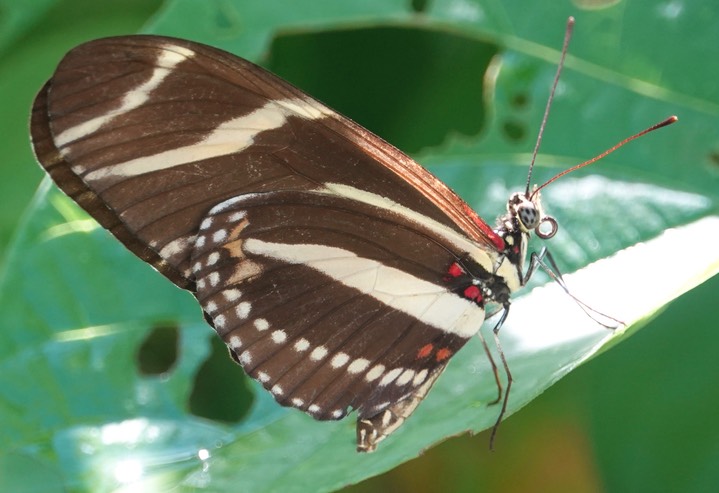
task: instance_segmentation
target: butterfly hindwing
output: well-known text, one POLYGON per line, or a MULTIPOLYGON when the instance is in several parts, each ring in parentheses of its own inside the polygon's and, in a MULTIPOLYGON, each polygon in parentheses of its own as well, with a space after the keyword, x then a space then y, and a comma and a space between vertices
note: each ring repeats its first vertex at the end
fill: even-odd
POLYGON ((248 373, 269 389, 280 403, 300 408, 319 419, 341 419, 351 408, 358 409, 360 419, 371 418, 410 395, 442 367, 483 323, 484 307, 453 292, 445 279, 447 270, 459 253, 448 237, 461 241, 460 235, 438 224, 417 223, 398 207, 382 208, 365 195, 350 197, 331 190, 301 192, 289 191, 251 194, 231 199, 213 209, 203 223, 193 258, 193 271, 197 278, 197 297, 219 333, 248 373))

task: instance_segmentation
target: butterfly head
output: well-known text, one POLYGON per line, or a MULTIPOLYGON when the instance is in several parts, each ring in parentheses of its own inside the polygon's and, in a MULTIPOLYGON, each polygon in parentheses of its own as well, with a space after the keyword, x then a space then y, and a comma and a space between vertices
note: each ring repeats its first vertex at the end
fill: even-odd
POLYGON ((507 203, 507 212, 498 218, 498 224, 495 231, 504 241, 505 248, 502 252, 505 259, 518 270, 518 279, 521 279, 524 260, 526 256, 529 238, 533 231, 540 239, 548 239, 554 236, 558 230, 557 220, 543 212, 539 191, 535 189, 531 194, 521 193, 513 193, 507 203))
POLYGON ((515 231, 528 236, 533 230, 541 239, 548 239, 553 237, 556 233, 558 229, 557 221, 551 216, 545 214, 542 207, 540 194, 537 188, 533 193, 529 194, 523 193, 516 193, 511 196, 507 205, 508 212, 504 222, 504 228, 509 231, 515 231))

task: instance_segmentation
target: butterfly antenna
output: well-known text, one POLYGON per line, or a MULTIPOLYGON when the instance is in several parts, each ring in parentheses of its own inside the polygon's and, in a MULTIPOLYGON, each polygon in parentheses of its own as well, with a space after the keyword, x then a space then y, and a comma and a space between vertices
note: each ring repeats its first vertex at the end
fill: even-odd
POLYGON ((565 170, 559 173, 535 189, 532 193, 532 197, 536 195, 543 188, 565 175, 579 169, 589 165, 601 159, 628 143, 646 134, 658 129, 674 123, 679 120, 677 116, 670 116, 664 120, 631 136, 626 138, 600 154, 586 161, 565 170))
POLYGON ((550 93, 549 97, 547 101, 542 121, 539 130, 535 146, 532 155, 527 180, 525 196, 529 197, 533 167, 540 147, 544 131, 548 118, 549 113, 553 100, 555 92, 565 60, 575 21, 574 17, 570 16, 567 21, 564 40, 560 59, 550 93))

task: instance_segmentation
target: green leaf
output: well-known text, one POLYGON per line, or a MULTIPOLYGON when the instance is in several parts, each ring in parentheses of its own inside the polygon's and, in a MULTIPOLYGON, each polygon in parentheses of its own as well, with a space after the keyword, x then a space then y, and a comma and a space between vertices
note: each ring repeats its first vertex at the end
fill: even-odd
MULTIPOLYGON (((673 299, 718 271, 719 253, 704 245, 715 245, 719 230, 716 217, 717 176, 708 159, 716 150, 717 88, 712 84, 688 85, 682 51, 662 32, 705 40, 710 30, 700 9, 682 5, 683 16, 673 17, 650 1, 585 12, 507 2, 431 2, 420 16, 404 2, 307 2, 302 10, 295 2, 219 1, 169 3, 149 30, 201 40, 254 59, 267 52, 276 32, 300 39, 309 30, 333 30, 317 47, 302 38, 301 60, 316 62, 329 47, 342 51, 380 35, 391 52, 399 43, 406 52, 422 46, 427 68, 420 73, 403 68, 397 56, 381 60, 373 80, 398 79, 401 87, 412 88, 412 98, 389 111, 383 103, 373 110, 404 122, 411 129, 429 126, 442 117, 422 116, 421 107, 445 108, 447 114, 473 113, 444 94, 473 89, 454 86, 463 66, 448 67, 460 36, 470 53, 500 54, 489 66, 485 80, 480 138, 459 129, 442 138, 410 142, 413 131, 400 133, 411 149, 426 147, 419 158, 490 221, 502 210, 509 192, 523 186, 528 158, 553 74, 567 13, 577 13, 576 34, 552 113, 535 178, 539 182, 672 113, 680 114, 680 123, 644 138, 589 168, 549 186, 543 201, 563 228, 548 245, 564 273, 574 297, 629 324, 615 333, 597 326, 557 286, 538 275, 535 289, 516 300, 500 336, 515 379, 508 412, 513 413, 586 359, 638 329, 673 299), (653 44, 643 38, 645 24, 654 26, 653 44), (439 32, 445 36, 416 35, 416 30, 439 32)), ((29 464, 75 491, 202 490, 211 491, 331 491, 390 469, 446 437, 491 426, 497 417, 496 389, 480 343, 474 340, 456 357, 431 393, 408 422, 369 456, 355 454, 353 420, 321 424, 296 411, 281 408, 237 368, 228 368, 222 381, 201 384, 220 408, 223 394, 243 394, 248 384, 254 392, 249 412, 242 403, 234 419, 206 408, 199 415, 191 413, 202 367, 222 356, 212 349, 212 336, 194 300, 137 260, 46 182, 29 210, 0 277, 0 304, 3 308, 0 351, 0 434, 4 447, 0 462, 9 490, 32 483, 19 474, 29 464), (165 373, 149 375, 140 362, 143 347, 159 326, 178 330, 176 356, 165 373)), ((313 69, 326 76, 302 86, 341 110, 346 103, 333 101, 335 64, 313 69)), ((343 97, 371 107, 377 91, 357 82, 343 97)), ((705 52, 717 49, 709 42, 698 47, 705 52)), ((360 62, 351 56, 348 72, 360 62)))

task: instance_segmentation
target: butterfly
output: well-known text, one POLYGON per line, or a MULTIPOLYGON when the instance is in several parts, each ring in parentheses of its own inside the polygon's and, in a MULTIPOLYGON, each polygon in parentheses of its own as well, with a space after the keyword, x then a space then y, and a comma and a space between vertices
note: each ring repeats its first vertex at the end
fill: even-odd
POLYGON ((549 239, 558 231, 556 221, 543 212, 538 189, 513 194, 496 226, 491 227, 445 184, 390 144, 258 66, 226 52, 194 42, 158 36, 140 35, 101 39, 82 44, 68 53, 35 99, 31 120, 32 143, 38 160, 59 187, 129 249, 178 286, 195 294, 207 321, 227 344, 232 357, 281 404, 299 409, 319 420, 335 420, 357 411, 357 450, 368 452, 400 426, 425 397, 454 354, 479 331, 487 313, 502 313, 495 334, 508 314, 512 293, 525 284, 541 257, 524 270, 530 233, 549 239))

